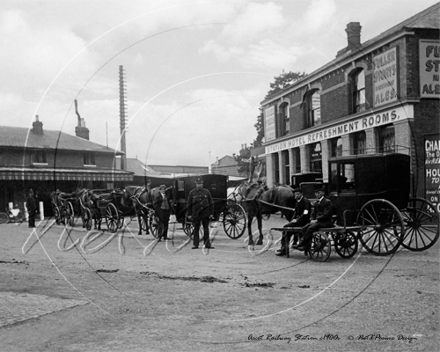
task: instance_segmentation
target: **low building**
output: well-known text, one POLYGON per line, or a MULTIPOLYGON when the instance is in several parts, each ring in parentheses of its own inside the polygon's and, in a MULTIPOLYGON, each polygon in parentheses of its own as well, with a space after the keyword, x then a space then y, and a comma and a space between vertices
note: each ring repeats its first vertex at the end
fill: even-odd
POLYGON ((211 169, 213 174, 219 174, 231 176, 235 176, 239 177, 246 176, 248 176, 244 174, 239 172, 239 167, 238 162, 233 158, 235 157, 227 155, 221 158, 216 158, 216 162, 211 165, 211 169))

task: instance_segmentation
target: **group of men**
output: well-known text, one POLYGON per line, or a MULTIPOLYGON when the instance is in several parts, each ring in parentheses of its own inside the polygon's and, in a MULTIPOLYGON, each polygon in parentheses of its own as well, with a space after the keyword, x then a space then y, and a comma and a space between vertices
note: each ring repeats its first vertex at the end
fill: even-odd
MULTIPOLYGON (((333 210, 333 205, 330 199, 326 198, 324 188, 319 188, 315 190, 315 195, 317 199, 312 209, 311 202, 303 196, 303 191, 299 188, 294 189, 294 194, 296 199, 294 219, 283 227, 285 228, 294 227, 302 227, 302 234, 301 238, 294 232, 294 241, 293 248, 303 251, 309 249, 312 239, 313 233, 321 228, 333 226, 332 220, 333 210)), ((283 231, 280 249, 276 251, 276 255, 281 256, 286 255, 287 251, 286 245, 289 243, 292 235, 292 231, 283 231)))

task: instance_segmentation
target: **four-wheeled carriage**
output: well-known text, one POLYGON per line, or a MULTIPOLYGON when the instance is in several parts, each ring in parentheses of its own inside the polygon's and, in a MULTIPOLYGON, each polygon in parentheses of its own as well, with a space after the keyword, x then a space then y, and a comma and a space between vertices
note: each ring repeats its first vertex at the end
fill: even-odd
POLYGON ((71 193, 67 193, 61 192, 57 190, 57 191, 51 193, 51 205, 55 220, 58 225, 62 223, 66 225, 73 226, 74 224, 74 210, 73 203, 76 202, 76 194, 71 193))

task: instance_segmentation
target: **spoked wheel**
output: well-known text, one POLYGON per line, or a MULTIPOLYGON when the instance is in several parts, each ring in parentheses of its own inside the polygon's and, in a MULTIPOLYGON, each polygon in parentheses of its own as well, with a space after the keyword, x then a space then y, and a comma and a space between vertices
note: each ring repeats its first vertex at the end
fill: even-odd
POLYGON ((142 211, 139 216, 140 222, 139 227, 140 225, 140 229, 146 232, 148 228, 147 226, 148 222, 148 215, 146 214, 142 211))
POLYGON ((331 251, 331 244, 328 237, 325 233, 321 232, 317 232, 313 234, 312 241, 310 245, 309 253, 309 257, 314 261, 324 262, 329 258, 331 251))
POLYGON ((244 233, 246 228, 246 214, 242 206, 236 203, 232 202, 228 202, 225 210, 223 214, 223 225, 225 233, 232 239, 237 239, 241 237, 244 233))
POLYGON ((84 226, 87 230, 91 230, 92 226, 92 214, 90 210, 91 209, 86 208, 87 209, 84 209, 82 214, 83 228, 84 226))
POLYGON ((158 238, 158 228, 159 220, 154 212, 153 211, 148 214, 148 222, 150 230, 154 238, 158 238))
POLYGON ((109 203, 106 208, 106 213, 105 211, 106 217, 106 223, 109 230, 114 233, 115 232, 120 228, 120 220, 119 215, 117 209, 115 205, 111 203, 109 203))
POLYGON ((56 207, 55 209, 54 207, 54 212, 55 220, 57 225, 60 225, 61 221, 61 215, 60 211, 58 207, 56 207))
POLYGON ((74 211, 73 206, 71 202, 67 201, 65 205, 65 224, 73 227, 74 225, 74 211))
POLYGON ((439 223, 440 219, 439 214, 434 205, 425 199, 421 198, 415 198, 409 200, 408 206, 402 213, 405 226, 405 235, 402 244, 405 248, 414 251, 422 251, 431 247, 436 243, 439 237, 439 223))
POLYGON ((357 218, 357 222, 362 228, 359 232, 358 237, 364 248, 369 252, 375 255, 382 256, 388 255, 394 253, 398 248, 402 242, 404 235, 404 223, 400 212, 395 205, 388 201, 383 199, 378 199, 367 202, 361 209, 357 218))
POLYGON ((336 253, 341 257, 345 259, 349 259, 355 255, 358 249, 358 239, 355 233, 351 231, 348 231, 344 233, 339 233, 335 234, 334 239, 334 245, 336 253))
POLYGON ((3 212, 1 213, 0 214, 0 224, 4 224, 8 222, 9 221, 9 217, 8 214, 7 214, 3 212))

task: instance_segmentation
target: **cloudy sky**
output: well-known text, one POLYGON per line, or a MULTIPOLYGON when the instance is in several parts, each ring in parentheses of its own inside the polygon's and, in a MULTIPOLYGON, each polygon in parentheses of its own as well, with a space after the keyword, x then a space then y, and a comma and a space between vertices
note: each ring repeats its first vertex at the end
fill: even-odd
POLYGON ((45 129, 58 130, 74 135, 77 122, 73 101, 77 99, 80 113, 90 131, 90 140, 119 150, 119 66, 122 65, 126 74, 128 131, 127 136, 127 155, 150 164, 208 165, 223 156, 238 152, 243 143, 250 144, 256 136, 255 124, 259 113, 259 106, 274 78, 284 70, 310 73, 334 58, 337 51, 346 46, 346 25, 350 22, 360 22, 362 27, 361 42, 366 41, 437 2, 432 0, 291 0, 283 1, 151 0, 0 0, 0 100, 0 126, 30 127, 38 114, 45 129))

